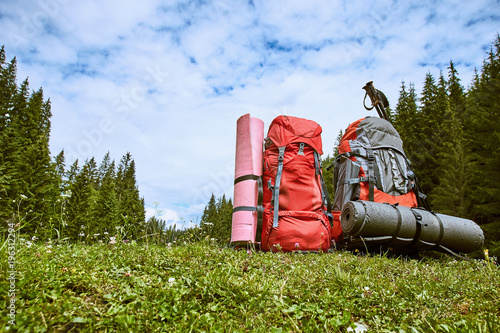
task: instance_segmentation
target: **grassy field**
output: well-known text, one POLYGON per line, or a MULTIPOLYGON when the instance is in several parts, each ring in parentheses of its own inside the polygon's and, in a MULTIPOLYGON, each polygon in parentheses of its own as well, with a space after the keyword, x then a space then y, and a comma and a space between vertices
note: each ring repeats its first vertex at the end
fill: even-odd
POLYGON ((1 252, 2 276, 1 291, 0 331, 39 332, 275 332, 346 332, 361 324, 371 332, 500 332, 500 271, 498 267, 483 260, 466 261, 445 257, 413 259, 391 258, 383 254, 368 256, 342 251, 326 254, 274 254, 224 248, 205 242, 174 246, 118 243, 114 244, 47 244, 17 245, 15 256, 9 259, 5 243, 1 252), (15 315, 9 317, 10 293, 15 292, 15 315), (15 261, 15 281, 8 260, 15 261))

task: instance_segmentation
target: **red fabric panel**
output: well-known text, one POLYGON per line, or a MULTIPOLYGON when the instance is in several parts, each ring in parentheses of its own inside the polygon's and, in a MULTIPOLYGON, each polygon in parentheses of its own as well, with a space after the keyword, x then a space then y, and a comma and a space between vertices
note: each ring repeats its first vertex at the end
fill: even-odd
POLYGON ((333 219, 333 228, 331 228, 331 238, 334 242, 339 243, 343 240, 343 233, 340 219, 341 213, 342 212, 336 211, 332 211, 333 219))
POLYGON ((298 251, 321 251, 326 252, 331 247, 330 226, 328 219, 323 211, 279 211, 279 224, 277 228, 272 228, 273 220, 273 215, 271 205, 268 205, 264 213, 263 230, 261 245, 262 250, 276 252, 281 251, 285 252, 298 251))
MULTIPOLYGON (((279 210, 308 211, 315 211, 322 208, 323 205, 321 193, 321 186, 320 177, 316 173, 313 148, 306 145, 303 150, 303 155, 298 155, 299 149, 299 144, 292 144, 287 146, 284 155, 283 170, 280 187, 280 194, 279 198, 280 204, 279 210)), ((264 194, 263 198, 264 206, 271 201, 272 196, 272 192, 268 187, 268 182, 271 178, 271 183, 275 185, 275 178, 278 165, 278 149, 274 145, 265 151, 263 180, 264 194)))
POLYGON ((357 138, 357 130, 360 123, 360 122, 364 120, 366 118, 362 118, 349 125, 341 139, 340 142, 338 149, 340 154, 351 151, 349 144, 349 140, 356 140, 357 138))
MULTIPOLYGON (((395 196, 390 195, 375 188, 374 189, 374 202, 394 204, 398 204, 403 206, 412 207, 418 207, 418 204, 416 196, 413 190, 403 195, 395 196)), ((360 196, 359 200, 363 200, 368 201, 369 199, 369 186, 368 182, 362 182, 361 185, 361 189, 360 196)))
POLYGON ((313 121, 297 117, 281 115, 275 118, 269 127, 268 136, 277 147, 282 147, 292 143, 297 143, 301 142, 307 144, 316 150, 321 155, 323 154, 321 137, 322 129, 320 125, 313 121))

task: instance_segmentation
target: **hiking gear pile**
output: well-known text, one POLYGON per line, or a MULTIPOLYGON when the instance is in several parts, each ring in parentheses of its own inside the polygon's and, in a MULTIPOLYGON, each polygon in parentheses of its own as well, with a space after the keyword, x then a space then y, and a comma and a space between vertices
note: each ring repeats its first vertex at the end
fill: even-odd
POLYGON ((373 87, 373 81, 363 87, 372 101, 372 108, 376 108, 381 118, 367 117, 357 120, 348 126, 337 147, 338 153, 332 165, 335 194, 332 205, 324 180, 321 162, 322 149, 321 126, 312 120, 282 115, 275 118, 269 126, 267 137, 261 141, 254 134, 263 136, 263 125, 247 115, 238 119, 234 207, 233 214, 232 243, 236 245, 255 244, 265 251, 284 251, 326 252, 331 249, 363 245, 366 249, 383 246, 409 250, 437 250, 457 255, 454 251, 467 253, 478 250, 484 242, 483 230, 471 220, 435 213, 428 206, 411 165, 403 149, 403 143, 397 131, 388 120, 385 108, 388 104, 384 94, 373 87), (251 130, 248 124, 257 124, 257 129, 251 130))

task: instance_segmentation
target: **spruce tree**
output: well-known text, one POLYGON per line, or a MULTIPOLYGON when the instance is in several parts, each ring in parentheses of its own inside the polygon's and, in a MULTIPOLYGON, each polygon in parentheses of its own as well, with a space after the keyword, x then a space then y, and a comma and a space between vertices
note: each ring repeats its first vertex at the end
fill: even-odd
POLYGON ((458 115, 449 107, 449 120, 447 123, 447 132, 449 140, 443 143, 443 148, 438 155, 440 161, 439 172, 439 183, 430 194, 435 210, 441 213, 461 217, 469 217, 470 199, 468 193, 470 185, 471 157, 467 150, 467 143, 463 133, 461 122, 458 115))
POLYGON ((68 190, 72 193, 67 205, 68 229, 69 236, 74 240, 81 239, 80 234, 84 233, 86 238, 93 239, 94 234, 100 233, 100 229, 97 224, 93 219, 93 213, 94 207, 97 201, 96 178, 96 164, 94 158, 86 161, 81 170, 75 172, 78 168, 78 161, 75 161, 70 170, 69 175, 70 176, 68 190))
POLYGON ((439 177, 438 181, 430 194, 435 210, 447 214, 464 217, 469 217, 470 203, 468 192, 470 184, 470 180, 471 160, 466 139, 463 132, 463 118, 465 110, 465 97, 463 87, 460 85, 457 71, 454 67, 453 62, 450 62, 449 73, 449 80, 447 83, 441 76, 438 88, 438 97, 437 110, 446 110, 439 121, 441 125, 436 131, 435 140, 438 146, 437 153, 438 162, 436 173, 439 177))
POLYGON ((472 212, 476 220, 482 223, 491 223, 500 216, 500 175, 498 166, 500 165, 500 137, 499 133, 500 119, 500 36, 498 36, 493 44, 487 58, 484 62, 481 72, 475 79, 467 97, 467 107, 468 119, 464 127, 468 140, 473 166, 471 174, 471 189, 470 194, 472 202, 472 212))
POLYGON ((216 227, 217 221, 217 211, 215 195, 212 194, 207 205, 206 205, 202 214, 200 225, 204 233, 208 235, 212 238, 215 233, 214 231, 216 227))
POLYGON ((415 92, 414 84, 410 83, 409 88, 407 88, 404 81, 403 81, 401 85, 400 95, 398 101, 395 111, 393 125, 400 135, 403 142, 403 147, 408 157, 412 162, 416 160, 415 152, 419 144, 418 140, 418 136, 420 117, 417 107, 417 96, 415 92))
POLYGON ((452 61, 450 61, 448 76, 448 91, 450 107, 453 113, 459 120, 463 127, 465 126, 468 118, 466 107, 466 96, 464 87, 461 85, 459 76, 457 71, 452 61))
POLYGON ((5 51, 3 47, 0 51, 0 146, 0 202, 3 206, 0 210, 0 216, 5 219, 14 216, 14 220, 20 223, 22 232, 31 234, 36 233, 38 237, 51 237, 54 230, 53 225, 55 217, 53 208, 59 195, 56 171, 50 157, 49 145, 51 109, 50 100, 44 101, 42 88, 30 94, 28 79, 24 80, 18 88, 16 82, 16 64, 15 57, 9 64, 5 64, 5 51))
MULTIPOLYGON (((20 177, 20 175, 14 166, 15 160, 11 153, 19 151, 16 149, 15 132, 12 127, 13 109, 13 100, 17 90, 16 77, 16 62, 15 58, 9 63, 5 63, 5 50, 3 46, 0 50, 0 220, 4 221, 11 218, 15 212, 13 200, 13 193, 12 182, 16 177, 20 177)), ((2 224, 1 229, 6 230, 2 224)))
POLYGON ((233 207, 231 199, 227 200, 224 194, 223 194, 222 198, 220 198, 217 204, 217 211, 218 217, 217 222, 218 224, 215 229, 217 230, 215 237, 222 242, 228 242, 231 236, 232 220, 232 213, 233 207))
POLYGON ((99 233, 103 234, 106 232, 110 235, 114 235, 119 221, 118 217, 119 207, 116 191, 116 178, 115 165, 114 160, 110 162, 109 153, 107 153, 104 158, 99 168, 97 177, 99 181, 94 208, 93 218, 96 222, 99 233))
POLYGON ((136 182, 135 163, 130 153, 128 151, 122 158, 118 166, 116 178, 116 192, 118 200, 119 212, 118 212, 120 220, 119 224, 127 230, 132 238, 137 236, 141 230, 145 229, 145 216, 144 199, 139 197, 139 191, 136 182))

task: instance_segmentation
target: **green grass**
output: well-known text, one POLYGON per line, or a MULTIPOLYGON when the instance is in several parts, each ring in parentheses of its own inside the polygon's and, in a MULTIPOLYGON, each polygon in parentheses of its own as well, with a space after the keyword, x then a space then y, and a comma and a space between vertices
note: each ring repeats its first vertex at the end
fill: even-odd
POLYGON ((237 251, 201 242, 170 247, 156 245, 112 244, 81 245, 75 244, 22 246, 18 244, 16 258, 16 327, 8 323, 8 259, 4 246, 1 259, 2 278, 1 289, 0 331, 39 332, 204 332, 345 332, 354 323, 363 323, 372 332, 500 332, 500 269, 481 260, 463 261, 445 257, 408 260, 381 255, 364 256, 342 251, 328 254, 292 254, 237 251))

